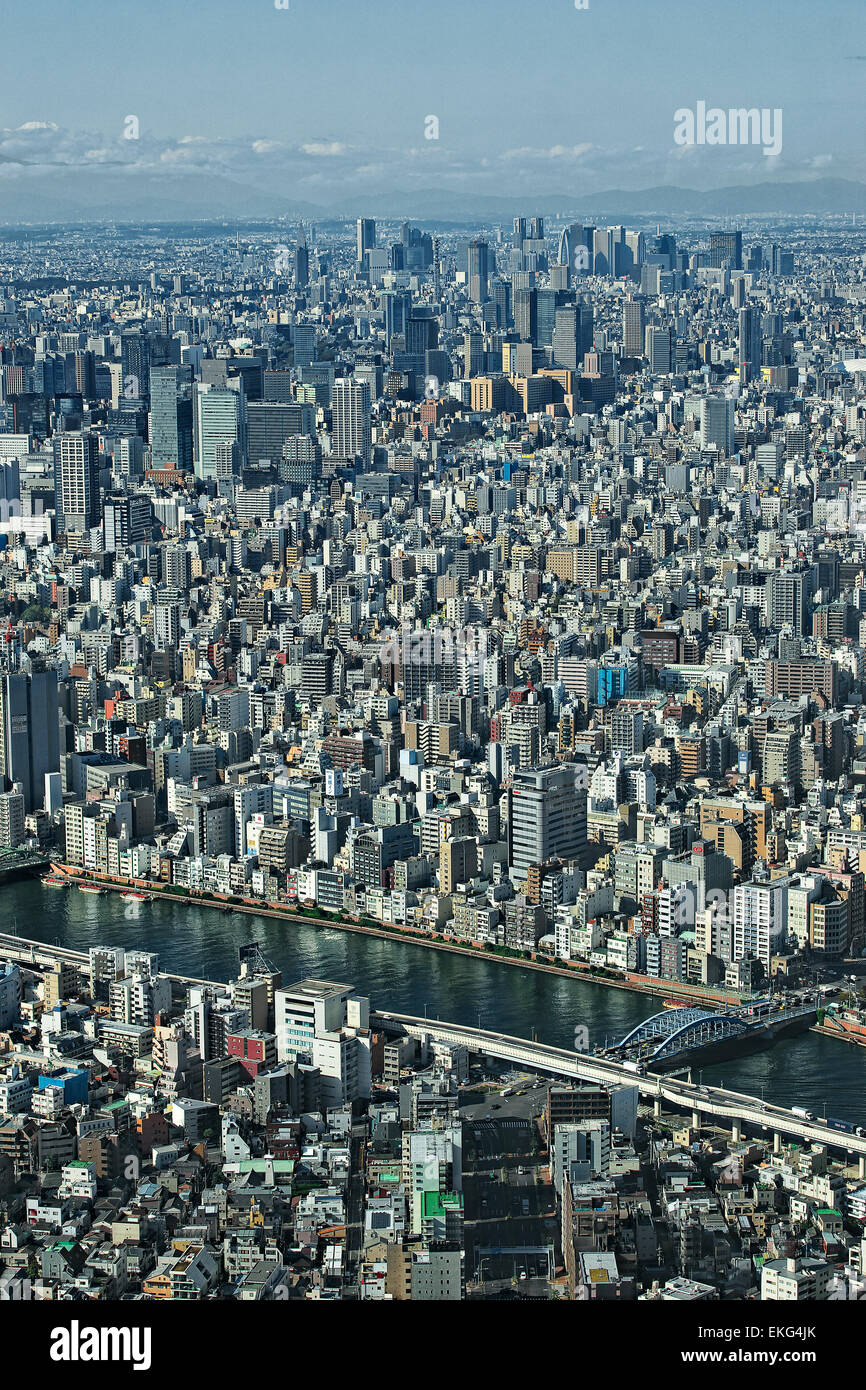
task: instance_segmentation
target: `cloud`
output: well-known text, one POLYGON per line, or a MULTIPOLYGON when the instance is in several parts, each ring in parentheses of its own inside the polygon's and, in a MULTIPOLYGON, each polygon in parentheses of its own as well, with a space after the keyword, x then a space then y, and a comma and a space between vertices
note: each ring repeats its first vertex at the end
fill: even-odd
POLYGON ((336 157, 349 153, 349 147, 338 141, 314 141, 300 145, 300 149, 306 154, 313 157, 336 157))
POLYGON ((520 147, 504 151, 499 157, 502 161, 513 161, 520 160, 531 161, 536 160, 543 161, 557 159, 581 159, 595 148, 589 142, 573 146, 556 145, 546 149, 530 147, 520 147))
MULTIPOLYGON (((692 186, 712 188, 736 181, 748 183, 767 179, 767 162, 760 147, 673 146, 672 127, 666 119, 658 129, 641 131, 641 143, 605 146, 587 142, 523 145, 498 149, 466 141, 424 141, 422 123, 401 143, 386 144, 338 139, 338 135, 300 132, 293 142, 254 130, 235 137, 210 137, 191 131, 166 137, 141 125, 138 139, 125 139, 126 116, 118 116, 115 126, 99 131, 68 128, 37 119, 0 130, 0 177, 6 190, 13 181, 60 169, 79 172, 117 170, 134 178, 137 174, 179 179, 211 175, 265 193, 279 187, 289 197, 324 204, 340 202, 344 194, 428 191, 433 181, 440 190, 476 191, 481 196, 517 198, 576 190, 586 195, 614 187, 638 189, 688 180, 692 186)), ((866 179, 866 160, 841 159, 814 147, 773 160, 773 178, 804 179, 831 171, 839 177, 866 179)))

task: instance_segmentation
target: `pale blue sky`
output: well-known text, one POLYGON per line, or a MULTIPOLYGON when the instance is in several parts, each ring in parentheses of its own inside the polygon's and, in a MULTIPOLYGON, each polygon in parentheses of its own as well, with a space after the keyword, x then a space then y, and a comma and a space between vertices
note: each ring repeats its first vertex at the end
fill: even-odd
POLYGON ((589 9, 576 10, 571 0, 290 0, 289 10, 276 10, 272 0, 36 0, 16 5, 3 6, 0 52, 0 165, 5 181, 36 169, 133 163, 152 173, 220 173, 266 189, 275 178, 297 198, 326 205, 343 195, 432 186, 501 194, 642 187, 661 182, 708 188, 733 183, 830 175, 865 179, 866 7, 861 0, 589 0, 589 9), (700 101, 710 106, 783 108, 784 136, 781 156, 768 161, 756 147, 682 149, 673 144, 673 111, 700 101), (122 140, 124 116, 138 115, 141 139, 122 140), (424 119, 439 116, 439 141, 424 140, 424 119))

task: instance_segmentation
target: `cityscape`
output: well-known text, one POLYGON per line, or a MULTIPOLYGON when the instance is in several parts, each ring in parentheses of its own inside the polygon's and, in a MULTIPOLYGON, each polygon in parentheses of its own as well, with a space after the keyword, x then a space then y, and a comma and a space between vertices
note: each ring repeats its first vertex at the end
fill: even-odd
MULTIPOLYGON (((203 213, 199 170, 163 193, 138 147, 86 211, 62 217, 26 167, 51 122, 0 130, 0 1301, 50 1312, 52 1361, 122 1359, 152 1370, 149 1305, 286 1302, 624 1303, 699 1307, 683 1347, 723 1339, 735 1349, 669 1353, 688 1360, 816 1361, 773 1335, 814 1337, 812 1304, 866 1298, 866 244, 854 162, 803 206, 797 112, 770 85, 750 105, 665 95, 670 148, 748 145, 740 204, 727 172, 679 208, 671 184, 614 199, 615 170, 587 185, 509 183, 438 187, 441 212, 371 170, 366 195, 284 188, 295 210, 271 207, 262 188, 203 213)), ((126 115, 115 142, 150 148, 145 116, 126 115)), ((414 131, 418 142, 446 140, 445 104, 414 131)), ((273 5, 272 25, 313 24, 298 1, 273 5)), ((88 156, 62 174, 87 198, 88 156)), ((310 146, 323 168, 338 154, 324 138, 310 146)), ((596 15, 588 0, 567 18, 588 29, 596 15)))

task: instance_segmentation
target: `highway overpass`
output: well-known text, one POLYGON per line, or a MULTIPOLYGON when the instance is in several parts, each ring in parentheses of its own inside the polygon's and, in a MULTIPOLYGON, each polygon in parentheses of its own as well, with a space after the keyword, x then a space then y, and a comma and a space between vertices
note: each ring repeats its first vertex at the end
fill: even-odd
POLYGON ((693 1126, 698 1127, 703 1120, 713 1119, 731 1128, 735 1140, 739 1139, 744 1124, 757 1131, 765 1130, 773 1136, 774 1150, 779 1152, 782 1136, 832 1147, 858 1159, 861 1176, 866 1177, 866 1137, 839 1131, 817 1119, 809 1121, 784 1108, 759 1101, 755 1097, 721 1088, 699 1086, 683 1079, 648 1072, 640 1074, 615 1061, 588 1053, 580 1053, 473 1027, 379 1010, 370 1020, 402 1030, 411 1037, 426 1037, 445 1044, 464 1046, 470 1051, 566 1079, 609 1084, 623 1083, 637 1086, 641 1097, 652 1102, 658 1115, 663 1103, 691 1113, 693 1126))
MULTIPOLYGON (((859 1159, 860 1176, 866 1178, 866 1138, 839 1131, 818 1120, 808 1121, 783 1108, 759 1101, 755 1097, 715 1087, 701 1087, 677 1077, 635 1072, 621 1063, 589 1053, 581 1053, 470 1026, 379 1010, 371 1013, 371 1023, 389 1026, 410 1036, 425 1037, 447 1044, 464 1046, 471 1052, 509 1062, 565 1079, 595 1082, 604 1085, 623 1083, 637 1086, 642 1097, 651 1101, 659 1115, 663 1103, 690 1113, 696 1128, 704 1118, 727 1123, 738 1140, 743 1125, 773 1134, 774 1150, 780 1150, 782 1136, 833 1147, 859 1159)), ((84 969, 90 960, 86 953, 0 932, 0 956, 39 969, 61 959, 84 969)), ((177 984, 220 984, 162 971, 177 984)))

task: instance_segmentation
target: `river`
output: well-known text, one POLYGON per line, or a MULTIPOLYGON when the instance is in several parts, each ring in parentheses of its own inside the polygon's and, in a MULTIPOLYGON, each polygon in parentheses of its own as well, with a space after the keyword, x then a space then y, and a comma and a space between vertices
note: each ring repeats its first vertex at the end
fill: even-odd
MULTIPOLYGON (((311 925, 301 920, 288 922, 167 901, 125 902, 118 894, 88 895, 71 888, 44 888, 37 879, 4 884, 0 898, 0 930, 45 941, 84 951, 96 943, 157 951, 162 969, 195 977, 227 980, 237 976, 239 946, 258 940, 266 957, 281 971, 285 985, 309 976, 349 983, 370 997, 372 1006, 479 1026, 564 1047, 572 1047, 575 1026, 586 1025, 593 1045, 618 1038, 661 1006, 661 1001, 623 990, 422 947, 404 942, 311 925)), ((866 1123, 866 1050, 816 1033, 809 1032, 778 1042, 772 1049, 705 1067, 702 1081, 722 1084, 784 1106, 797 1105, 859 1124, 866 1123)))

